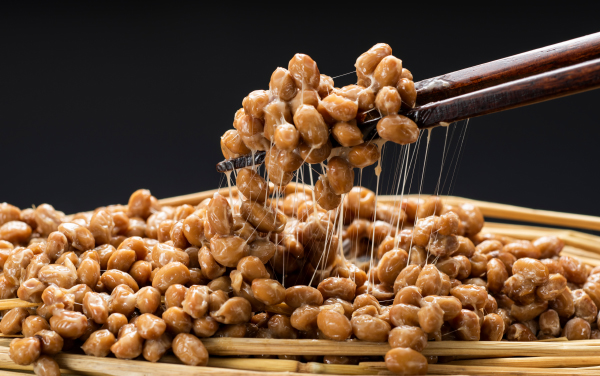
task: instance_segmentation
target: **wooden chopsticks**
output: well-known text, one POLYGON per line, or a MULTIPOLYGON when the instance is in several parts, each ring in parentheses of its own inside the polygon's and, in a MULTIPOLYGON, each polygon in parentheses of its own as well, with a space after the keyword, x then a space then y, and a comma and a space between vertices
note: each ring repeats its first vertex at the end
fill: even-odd
MULTIPOLYGON (((418 107, 400 113, 412 119, 421 130, 466 119, 511 109, 595 89, 600 87, 600 32, 590 35, 494 61, 415 83, 418 107)), ((264 162, 265 152, 259 151, 253 154, 219 162, 216 166, 217 172, 225 172, 253 165, 259 165, 264 162)), ((378 138, 376 127, 379 116, 359 123, 366 140, 378 138)))
POLYGON ((526 52, 446 74, 416 82, 415 87, 417 91, 417 106, 439 101, 497 85, 587 61, 600 58, 600 32, 544 47, 526 52))
POLYGON ((422 129, 437 125, 440 122, 453 122, 541 102, 595 89, 600 87, 600 58, 520 79, 444 100, 427 104, 410 111, 405 115, 411 117, 422 129))

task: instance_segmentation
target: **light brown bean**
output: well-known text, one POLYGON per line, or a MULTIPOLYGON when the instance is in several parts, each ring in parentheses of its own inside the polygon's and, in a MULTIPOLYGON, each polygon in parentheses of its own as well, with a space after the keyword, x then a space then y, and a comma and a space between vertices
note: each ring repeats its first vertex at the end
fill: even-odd
POLYGON ((545 236, 537 239, 532 242, 534 247, 539 250, 540 254, 540 258, 544 259, 547 258, 551 258, 555 256, 558 256, 564 246, 564 242, 560 239, 554 236, 545 236))
POLYGON ((116 342, 116 338, 112 332, 106 329, 102 329, 96 331, 92 333, 81 347, 87 356, 88 355, 99 357, 105 357, 110 354, 111 350, 111 346, 116 342))
POLYGON ((0 331, 5 335, 13 335, 18 333, 22 331, 22 325, 24 320, 29 316, 29 312, 24 308, 13 308, 3 315, 2 319, 0 322, 0 331))
POLYGON ((32 233, 32 229, 27 223, 19 221, 10 221, 0 226, 0 240, 8 241, 13 244, 21 244, 27 242, 32 233))
POLYGON ((33 369, 35 374, 39 376, 61 376, 60 368, 57 362, 53 358, 46 355, 41 355, 33 364, 33 369))
POLYGON ((326 309, 328 310, 323 310, 318 314, 317 321, 317 325, 320 331, 328 338, 337 341, 343 341, 349 338, 352 333, 352 324, 345 315, 333 310, 326 309))
POLYGON ((444 321, 444 312, 438 303, 434 301, 430 302, 423 300, 421 304, 421 308, 417 314, 419 322, 419 325, 425 333, 434 333, 439 331, 444 321))
POLYGON ((361 131, 356 124, 355 120, 347 122, 337 122, 332 128, 332 135, 337 142, 341 145, 345 147, 350 147, 358 145, 363 143, 363 135, 361 131))
POLYGON ((139 260, 134 263, 130 268, 129 273, 136 282, 137 282, 138 286, 144 286, 150 282, 150 276, 152 272, 152 266, 151 262, 139 260))
POLYGON ((388 370, 396 374, 404 375, 427 374, 427 359, 417 351, 407 348, 397 347, 399 348, 394 348, 388 351, 385 356, 385 363, 388 370))
POLYGON ((83 335, 87 328, 87 319, 82 313, 70 311, 62 310, 50 317, 50 328, 61 336, 62 338, 75 339, 83 335))
POLYGON ((39 316, 35 315, 31 315, 26 318, 22 321, 22 334, 26 337, 32 337, 38 332, 42 330, 49 330, 50 326, 48 322, 43 318, 39 316))
POLYGON ((144 342, 143 351, 143 355, 145 359, 151 362, 156 362, 161 359, 164 354, 171 348, 172 344, 172 338, 169 334, 165 333, 157 339, 147 340, 144 342))
POLYGON ((172 262, 178 262, 183 264, 188 267, 189 263, 189 255, 180 249, 164 243, 158 243, 153 247, 151 257, 152 255, 152 260, 155 266, 161 268, 166 265, 172 262))
POLYGON ((499 293, 502 289, 506 280, 508 279, 508 273, 503 263, 499 260, 494 258, 489 261, 487 265, 487 286, 490 292, 499 293))
POLYGON ((186 292, 184 300, 181 303, 183 310, 190 315, 193 319, 198 319, 204 316, 208 311, 209 297, 211 290, 206 286, 191 286, 186 292))
POLYGON ((538 321, 539 323, 539 327, 540 333, 549 335, 554 336, 559 336, 561 331, 561 327, 559 315, 555 310, 549 309, 541 314, 538 321))
POLYGON ((61 351, 63 347, 64 341, 62 337, 55 332, 50 330, 42 330, 36 333, 35 332, 35 337, 39 339, 41 347, 42 354, 50 355, 54 355, 61 351))
POLYGON ((83 312, 89 320, 90 319, 99 324, 104 324, 108 319, 109 314, 108 299, 107 295, 105 299, 101 294, 90 292, 84 295, 83 302, 83 312))
POLYGON ((429 264, 424 267, 420 273, 414 285, 420 288, 423 296, 434 295, 438 295, 440 288, 441 284, 441 280, 439 272, 437 268, 433 265, 429 264))
POLYGON ((264 232, 272 232, 279 233, 283 231, 287 222, 287 219, 285 215, 274 207, 264 206, 262 204, 243 201, 240 210, 242 217, 254 226, 258 230, 264 232))
POLYGON ((540 298, 546 300, 553 300, 557 298, 563 291, 567 286, 567 279, 560 274, 550 274, 548 281, 543 285, 539 286, 536 290, 536 295, 540 298))
POLYGON ((507 334, 507 339, 510 341, 533 341, 537 340, 537 339, 531 330, 525 325, 521 323, 516 323, 511 325, 508 329, 507 334))
POLYGON ((217 321, 224 324, 241 324, 249 321, 252 315, 252 307, 248 300, 240 297, 233 297, 224 302, 217 310, 213 311, 211 309, 210 315, 217 321))
POLYGON ((135 280, 127 273, 119 270, 113 269, 115 270, 109 270, 103 273, 100 279, 104 286, 108 291, 112 291, 116 287, 123 284, 129 286, 134 291, 138 291, 139 287, 135 280))
POLYGON ((109 299, 109 313, 120 313, 126 316, 130 316, 133 312, 135 310, 136 296, 133 291, 129 286, 125 285, 119 285, 111 291, 111 295, 109 299))
POLYGON ((114 335, 118 335, 119 331, 122 327, 128 323, 127 317, 124 315, 120 313, 113 313, 108 317, 107 322, 105 325, 108 330, 114 335))
POLYGON ((303 161, 307 163, 312 164, 320 163, 326 160, 330 155, 332 149, 332 145, 329 139, 324 145, 318 148, 312 148, 307 143, 300 142, 297 149, 303 161))
POLYGON ((337 121, 342 122, 347 122, 355 118, 358 110, 358 104, 354 101, 348 99, 340 95, 335 94, 331 94, 323 99, 320 103, 330 116, 337 121))
POLYGON ((209 316, 205 316, 194 320, 193 325, 193 331, 195 335, 199 337, 206 338, 213 336, 219 328, 219 324, 216 320, 209 316))
POLYGON ((396 288, 395 282, 400 274, 407 265, 408 255, 406 251, 400 248, 396 248, 384 254, 377 267, 377 272, 379 280, 383 283, 396 288))
POLYGON ((319 87, 320 77, 320 73, 316 63, 310 56, 303 54, 297 53, 290 61, 288 65, 288 69, 295 82, 296 86, 302 90, 307 89, 316 89, 319 87))
POLYGON ((235 267, 240 260, 249 255, 249 248, 247 243, 244 239, 234 235, 224 236, 217 235, 212 238, 210 242, 210 253, 214 259, 220 264, 227 267, 235 267))
POLYGON ((456 334, 459 339, 469 341, 478 341, 480 338, 480 328, 479 319, 478 315, 474 312, 466 309, 462 309, 460 313, 456 317, 450 321, 451 326, 456 330, 456 334))
POLYGON ((236 184, 239 191, 247 198, 252 201, 259 202, 264 202, 268 196, 268 184, 261 176, 251 169, 247 168, 239 170, 236 184))
POLYGON ((381 88, 377 94, 375 100, 375 105, 383 117, 384 116, 398 113, 400 109, 402 104, 402 100, 400 94, 396 88, 387 86, 381 88))
POLYGON ((230 205, 225 197, 217 193, 215 193, 208 206, 206 214, 211 227, 218 235, 228 235, 231 233, 233 224, 233 218, 230 205))
POLYGON ((372 47, 366 52, 360 55, 356 61, 355 66, 360 74, 365 75, 369 75, 373 73, 379 63, 383 58, 392 54, 392 49, 388 44, 382 43, 378 43, 372 47))
POLYGON ((414 82, 406 78, 400 78, 396 85, 397 92, 398 91, 402 101, 402 108, 410 109, 415 107, 417 95, 417 93, 414 82))
POLYGON ((564 271, 564 275, 569 282, 581 284, 586 282, 587 276, 588 274, 585 269, 585 265, 577 259, 573 257, 569 256, 561 256, 560 259, 561 266, 562 266, 564 271))
POLYGON ((295 125, 304 143, 312 148, 319 148, 326 144, 329 138, 329 129, 322 116, 313 105, 303 104, 296 109, 293 119, 295 125))
POLYGON ((297 88, 294 79, 291 74, 287 69, 283 68, 277 68, 273 73, 270 80, 269 88, 274 95, 279 96, 280 99, 284 101, 289 101, 295 96, 297 88))
POLYGON ((354 334, 358 339, 371 342, 383 342, 387 341, 391 327, 389 323, 379 318, 364 314, 355 316, 351 320, 352 329, 354 334))
POLYGON ((44 237, 55 231, 57 231, 58 227, 62 222, 62 214, 54 209, 54 207, 48 204, 43 204, 38 206, 35 210, 34 215, 35 222, 37 223, 37 229, 44 237))
POLYGON ((111 214, 106 210, 96 210, 90 220, 89 229, 91 233, 94 238, 96 245, 109 244, 115 224, 111 214))
POLYGON ((393 329, 389 332, 388 341, 392 348, 396 348, 400 347, 405 348, 409 348, 420 352, 427 346, 427 334, 417 327, 405 325, 401 325, 393 329))
POLYGON ((254 297, 264 304, 271 305, 275 305, 280 303, 285 300, 286 292, 285 288, 276 280, 264 278, 257 278, 252 281, 252 290, 254 297))
POLYGON ((164 320, 160 318, 149 313, 145 313, 139 316, 135 322, 135 325, 141 337, 146 340, 151 340, 160 338, 166 330, 166 324, 164 320))
POLYGON ((22 300, 28 301, 34 303, 38 303, 42 302, 41 296, 47 285, 35 278, 30 278, 22 283, 18 288, 17 292, 17 296, 22 300))
POLYGON ((117 341, 110 348, 111 352, 119 359, 132 359, 138 357, 143 352, 143 340, 134 324, 127 324, 121 328, 117 341))
POLYGON ((420 311, 420 307, 408 304, 400 303, 392 306, 389 312, 389 318, 391 323, 395 326, 407 325, 412 326, 419 326, 418 312, 420 311))
POLYGON ((349 163, 353 166, 357 168, 363 168, 371 165, 378 161, 380 157, 380 153, 377 145, 373 143, 366 142, 352 147, 347 156, 349 163))
POLYGON ((94 237, 90 231, 86 228, 82 226, 75 223, 63 223, 58 226, 58 231, 62 232, 66 237, 70 245, 75 248, 81 251, 84 251, 92 249, 95 247, 95 242, 94 237))
POLYGON ((41 351, 41 347, 39 339, 35 337, 30 337, 26 338, 16 338, 11 341, 9 349, 8 354, 11 360, 16 364, 25 366, 31 364, 39 358, 41 351))
POLYGON ((174 353, 184 364, 196 366, 207 366, 209 356, 206 349, 200 340, 196 337, 190 334, 180 333, 175 338, 173 341, 172 348, 174 353))
POLYGON ((354 173, 352 165, 344 158, 336 156, 330 159, 327 165, 327 175, 331 188, 335 194, 341 195, 350 192, 353 187, 354 179, 354 173))
POLYGON ((166 291, 169 286, 176 284, 185 284, 189 281, 190 277, 190 272, 188 268, 183 264, 179 262, 171 262, 159 269, 152 281, 152 287, 157 288, 162 294, 166 291))
POLYGON ((582 340, 589 339, 591 334, 591 327, 589 323, 581 318, 576 317, 568 321, 563 329, 562 335, 566 337, 569 340, 582 340))
POLYGON ((480 340, 485 341, 499 341, 502 339, 505 329, 505 324, 503 319, 499 314, 491 313, 484 316, 481 328, 481 336, 480 340))
POLYGON ((377 124, 377 131, 381 138, 388 140, 401 145, 405 145, 410 143, 414 143, 418 139, 419 130, 416 124, 412 120, 402 115, 392 114, 383 117, 377 124))
POLYGON ((156 312, 159 307, 161 303, 161 292, 157 289, 153 287, 147 286, 140 289, 136 294, 136 306, 142 314, 147 313, 152 313, 156 312))

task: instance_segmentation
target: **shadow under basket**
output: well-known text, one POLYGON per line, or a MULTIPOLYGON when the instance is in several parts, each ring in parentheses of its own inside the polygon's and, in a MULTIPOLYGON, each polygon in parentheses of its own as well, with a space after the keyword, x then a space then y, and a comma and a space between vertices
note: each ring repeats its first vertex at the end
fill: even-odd
MULTIPOLYGON (((377 343, 352 340, 341 342, 322 340, 242 338, 210 338, 202 340, 210 355, 208 367, 184 366, 174 355, 166 355, 157 363, 135 360, 123 360, 112 357, 100 358, 73 353, 60 353, 55 356, 63 375, 178 375, 263 375, 266 371, 270 375, 287 375, 294 373, 365 375, 389 374, 383 362, 365 362, 354 365, 327 364, 284 359, 238 358, 239 356, 260 355, 301 355, 384 356, 391 347, 386 343, 377 343)), ((600 340, 569 341, 562 337, 557 339, 528 342, 484 342, 452 341, 430 342, 423 351, 423 355, 452 356, 455 360, 448 363, 428 365, 428 374, 447 375, 600 375, 600 340)), ((539 210, 449 196, 441 196, 445 203, 452 205, 468 202, 479 207, 486 219, 482 232, 529 240, 548 235, 555 235, 564 241, 565 246, 561 254, 575 257, 592 266, 600 266, 600 237, 568 228, 600 231, 600 217, 539 210), (495 223, 488 218, 539 224, 552 227, 495 223)), ((15 375, 32 374, 33 366, 19 366, 12 362, 8 354, 8 347, 12 338, 21 336, 0 335, 0 374, 15 375)), ((195 205, 219 192, 225 196, 229 195, 229 189, 225 188, 158 200, 164 205, 195 205)), ((40 305, 16 299, 0 299, 0 311, 18 307, 33 307, 40 305)), ((399 196, 379 196, 378 201, 384 203, 398 202, 399 196)), ((286 189, 288 193, 308 186, 290 184, 286 189)), ((231 187, 231 194, 237 197, 237 188, 231 187)), ((286 307, 272 307, 284 311, 286 307)))

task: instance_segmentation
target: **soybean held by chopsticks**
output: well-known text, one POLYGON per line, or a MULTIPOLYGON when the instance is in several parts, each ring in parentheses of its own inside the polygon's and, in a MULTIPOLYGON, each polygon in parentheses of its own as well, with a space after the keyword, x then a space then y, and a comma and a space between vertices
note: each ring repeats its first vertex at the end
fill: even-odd
MULTIPOLYGON (((458 121, 541 102, 595 89, 600 87, 600 32, 590 35, 523 53, 418 82, 415 85, 417 92, 417 107, 400 113, 414 121, 420 129, 425 129, 458 121)), ((216 166, 217 172, 224 172, 249 166, 263 164, 265 156, 265 151, 258 151, 253 154, 219 162, 216 166)), ((379 117, 365 119, 359 126, 367 140, 378 138, 376 127, 379 117)))

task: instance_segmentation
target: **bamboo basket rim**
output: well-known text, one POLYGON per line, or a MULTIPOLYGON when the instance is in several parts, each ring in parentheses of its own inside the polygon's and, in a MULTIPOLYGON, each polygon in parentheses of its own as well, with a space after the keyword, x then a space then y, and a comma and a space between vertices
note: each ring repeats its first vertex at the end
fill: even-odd
MULTIPOLYGON (((463 374, 532 375, 557 374, 596 374, 600 372, 600 356, 596 356, 600 347, 600 340, 574 341, 565 341, 559 338, 554 341, 538 341, 526 343, 503 342, 429 342, 424 354, 460 355, 469 350, 472 356, 446 364, 430 365, 430 374, 463 374), (548 358, 557 356, 577 358, 564 368, 548 368, 544 363, 548 358), (528 359, 516 361, 512 359, 528 359)), ((165 374, 182 375, 192 374, 255 375, 262 373, 275 376, 297 373, 328 374, 386 374, 385 364, 381 362, 369 362, 356 365, 337 365, 277 359, 237 358, 213 358, 208 367, 188 367, 181 365, 175 357, 169 356, 157 364, 111 358, 101 359, 80 355, 65 353, 58 358, 60 367, 71 374, 112 375, 131 374, 157 376, 165 374)), ((532 209, 511 205, 493 203, 454 196, 439 196, 447 203, 453 205, 459 203, 470 203, 479 207, 486 219, 484 232, 525 239, 552 234, 562 239, 566 245, 562 253, 577 257, 591 265, 600 265, 600 236, 569 229, 574 228, 600 231, 600 217, 532 209), (524 222, 567 227, 561 228, 507 224, 488 221, 489 217, 524 222)), ((211 355, 222 356, 238 355, 277 354, 282 351, 289 354, 310 355, 383 355, 389 348, 388 343, 372 343, 356 341, 339 342, 324 340, 305 340, 208 338, 202 340, 211 355)), ((224 195, 230 195, 228 186, 216 189, 167 198, 158 200, 163 205, 195 205, 219 192, 224 195)), ((31 371, 31 367, 15 366, 7 356, 8 345, 14 336, 0 336, 0 371, 9 373, 31 371)), ((14 299, 0 300, 0 309, 7 309, 5 305, 31 307, 35 304, 14 299)), ((377 202, 390 204, 398 201, 398 196, 380 195, 377 202)), ((297 186, 293 183, 287 186, 287 193, 301 189, 311 189, 309 185, 297 186)), ((231 186, 231 195, 237 196, 237 187, 231 186)), ((428 198, 429 194, 402 196, 428 198)))

